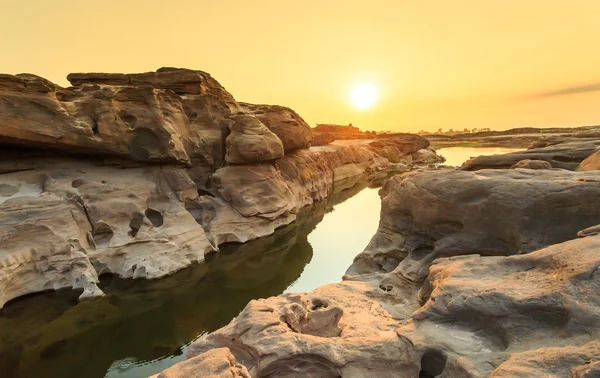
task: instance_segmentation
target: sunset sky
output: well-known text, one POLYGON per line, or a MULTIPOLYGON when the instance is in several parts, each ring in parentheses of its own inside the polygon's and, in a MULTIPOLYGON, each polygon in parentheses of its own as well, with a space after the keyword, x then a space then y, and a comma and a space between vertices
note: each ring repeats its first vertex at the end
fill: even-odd
POLYGON ((35 73, 61 85, 67 85, 66 75, 71 72, 137 72, 152 71, 162 66, 186 67, 209 72, 240 101, 279 104, 293 108, 310 123, 351 123, 364 129, 410 131, 473 127, 503 129, 522 126, 568 126, 600 124, 600 0, 512 0, 494 1, 472 0, 359 0, 269 0, 210 1, 190 0, 0 0, 1 24, 0 72, 13 74, 23 72, 35 73), (358 109, 349 99, 352 88, 366 84, 377 88, 377 100, 370 108, 358 109))

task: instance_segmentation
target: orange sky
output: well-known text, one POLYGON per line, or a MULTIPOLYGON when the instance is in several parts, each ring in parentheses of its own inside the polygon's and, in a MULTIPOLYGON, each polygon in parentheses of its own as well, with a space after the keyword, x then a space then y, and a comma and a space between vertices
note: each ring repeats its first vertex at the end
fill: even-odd
POLYGON ((64 86, 68 72, 143 72, 166 66, 194 68, 209 72, 239 100, 260 103, 274 103, 292 107, 310 123, 351 123, 364 129, 414 131, 422 129, 490 127, 500 129, 522 126, 562 126, 600 124, 600 0, 512 0, 494 1, 472 0, 359 0, 251 0, 195 0, 0 0, 1 24, 0 72, 11 73, 28 72, 38 74, 64 86), (379 100, 370 110, 355 110, 348 100, 348 93, 355 84, 367 81, 379 87, 379 100))

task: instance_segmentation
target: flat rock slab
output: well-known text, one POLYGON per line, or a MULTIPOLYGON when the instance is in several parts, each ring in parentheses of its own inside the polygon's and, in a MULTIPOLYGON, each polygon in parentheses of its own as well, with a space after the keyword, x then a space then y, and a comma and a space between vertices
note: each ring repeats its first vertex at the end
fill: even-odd
POLYGON ((538 148, 504 154, 492 155, 475 157, 462 165, 459 170, 472 171, 483 169, 507 169, 523 160, 539 160, 548 162, 554 168, 558 168, 570 170, 575 170, 582 161, 600 149, 600 140, 595 140, 591 141, 563 143, 542 148, 538 148))

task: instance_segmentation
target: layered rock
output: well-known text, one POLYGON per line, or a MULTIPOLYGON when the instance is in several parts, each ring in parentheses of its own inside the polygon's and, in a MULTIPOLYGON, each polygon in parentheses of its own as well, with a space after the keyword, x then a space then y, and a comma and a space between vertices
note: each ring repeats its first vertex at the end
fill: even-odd
POLYGON ((583 171, 600 170, 600 150, 599 150, 594 153, 581 162, 581 164, 577 167, 576 171, 583 171))
POLYGON ((224 156, 232 163, 250 163, 272 160, 283 156, 283 147, 278 137, 249 112, 243 109, 227 91, 207 73, 184 69, 164 68, 154 72, 139 74, 72 74, 68 77, 74 87, 62 88, 42 78, 29 74, 0 76, 0 142, 50 148, 71 153, 114 155, 144 162, 171 162, 188 163, 198 159, 202 164, 218 167, 222 165, 224 156), (226 137, 229 151, 224 150, 226 137))
POLYGON ((258 105, 246 103, 240 103, 243 107, 247 109, 255 116, 272 132, 282 141, 285 152, 288 152, 299 149, 304 149, 310 147, 313 140, 312 130, 309 125, 305 122, 303 118, 290 108, 274 105, 258 105))
POLYGON ((235 366, 249 376, 382 377, 483 377, 542 376, 546 374, 561 376, 593 376, 598 370, 600 330, 599 257, 600 238, 595 231, 600 223, 600 175, 594 172, 516 169, 512 170, 414 172, 387 181, 382 190, 382 216, 379 230, 365 251, 358 256, 341 283, 326 285, 308 293, 292 293, 250 302, 235 320, 225 327, 191 344, 186 365, 176 365, 158 377, 180 377, 191 371, 201 374, 219 349, 219 366, 235 366))
POLYGON ((379 377, 453 376, 460 377, 536 377, 551 373, 561 376, 583 376, 597 372, 600 321, 597 270, 600 259, 596 252, 600 245, 600 236, 566 242, 522 256, 496 257, 471 256, 438 260, 433 267, 426 284, 420 292, 423 305, 407 303, 401 282, 391 284, 376 276, 324 286, 306 294, 285 294, 278 297, 251 301, 241 314, 229 325, 193 343, 188 352, 188 360, 167 370, 157 377, 184 377, 190 370, 200 375, 223 365, 223 361, 250 376, 379 377), (411 306, 414 314, 408 319, 403 319, 397 308, 411 306), (223 355, 217 362, 213 357, 216 350, 223 355))
POLYGON ((509 168, 514 169, 521 168, 528 169, 550 169, 553 167, 552 166, 549 162, 541 160, 533 160, 528 159, 524 160, 521 160, 509 168))
POLYGON ((412 282, 421 282, 428 273, 430 264, 435 258, 470 254, 493 255, 509 255, 526 253, 576 237, 578 231, 600 222, 600 172, 578 173, 567 171, 516 169, 504 170, 416 172, 391 178, 381 190, 383 209, 378 232, 363 253, 357 256, 354 263, 348 270, 348 274, 362 274, 375 271, 392 271, 412 282), (556 222, 557 219, 568 219, 568 222, 556 222))
MULTIPOLYGON (((78 292, 64 290, 26 297, 6 305, 0 312, 0 372, 7 377, 78 376, 84 368, 88 376, 103 376, 114 361, 132 361, 132 357, 145 361, 152 361, 179 350, 183 342, 194 340, 198 334, 218 329, 240 313, 250 299, 279 294, 298 278, 307 264, 313 257, 313 250, 307 236, 333 207, 372 184, 364 175, 350 180, 338 181, 328 199, 301 209, 295 221, 278 229, 271 235, 242 244, 228 244, 220 246, 220 252, 207 254, 206 260, 159 280, 131 280, 111 276, 103 277, 99 285, 107 296, 91 301, 77 302, 78 292), (159 323, 161 332, 150 332, 159 323), (96 355, 93 360, 86 359, 90 355, 96 355)), ((136 375, 136 369, 127 372, 136 375)))
MULTIPOLYGON (((272 234, 276 228, 293 222, 301 208, 330 196, 335 182, 367 173, 372 177, 388 174, 381 170, 407 170, 406 166, 391 163, 379 154, 379 148, 358 143, 306 149, 312 140, 311 130, 301 117, 289 108, 263 105, 241 104, 206 72, 165 67, 155 72, 136 74, 115 74, 93 73, 68 75, 73 87, 62 88, 42 78, 29 74, 0 76, 0 214, 0 240, 5 247, 0 255, 0 307, 13 298, 33 292, 69 287, 84 288, 83 297, 102 295, 97 285, 99 275, 109 273, 128 278, 159 278, 201 261, 224 242, 243 242, 272 234)), ((408 135, 389 142, 390 147, 412 156, 416 147, 408 135)))
POLYGON ((483 169, 504 169, 509 168, 523 160, 539 160, 548 162, 552 168, 558 168, 570 170, 575 170, 582 161, 600 149, 600 140, 594 140, 583 142, 573 142, 563 143, 546 147, 495 155, 481 156, 471 159, 463 164, 459 169, 469 171, 473 171, 483 169))

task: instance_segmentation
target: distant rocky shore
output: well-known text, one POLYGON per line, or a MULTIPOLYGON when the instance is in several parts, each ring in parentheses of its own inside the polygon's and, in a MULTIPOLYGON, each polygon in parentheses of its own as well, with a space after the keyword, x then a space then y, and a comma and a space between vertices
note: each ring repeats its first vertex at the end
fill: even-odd
POLYGON ((524 152, 473 159, 457 170, 419 170, 394 176, 381 188, 382 208, 379 229, 363 252, 357 256, 341 282, 327 285, 308 293, 291 293, 252 302, 228 325, 192 343, 186 359, 161 373, 158 378, 198 376, 225 377, 506 377, 599 377, 600 369, 600 139, 575 142, 571 140, 524 152))
POLYGON ((497 147, 520 148, 539 148, 566 142, 578 142, 600 140, 600 125, 594 126, 587 126, 567 128, 537 128, 527 127, 517 128, 501 131, 484 131, 468 133, 444 134, 419 134, 431 141, 433 148, 453 147, 457 146, 472 147, 497 147))
POLYGON ((132 74, 78 73, 67 76, 73 87, 63 88, 35 75, 0 75, 0 273, 0 308, 8 301, 30 293, 65 288, 84 289, 81 298, 101 296, 103 292, 97 286, 99 275, 108 273, 127 278, 160 278, 198 262, 227 242, 243 242, 272 234, 276 228, 293 222, 301 208, 330 196, 335 182, 363 175, 374 178, 411 169, 413 164, 432 165, 444 160, 429 148, 428 139, 406 133, 383 141, 373 140, 313 147, 313 131, 297 112, 282 106, 240 103, 206 72, 164 67, 155 72, 132 74))

